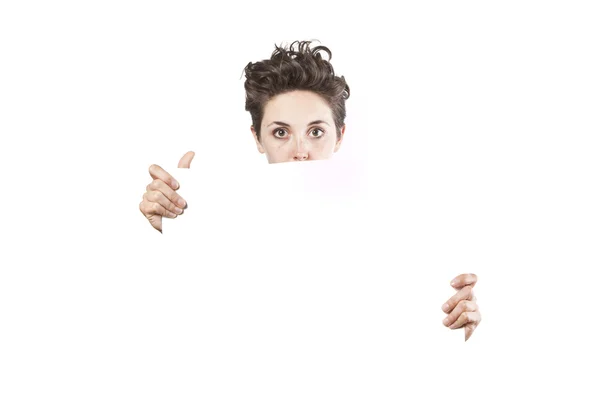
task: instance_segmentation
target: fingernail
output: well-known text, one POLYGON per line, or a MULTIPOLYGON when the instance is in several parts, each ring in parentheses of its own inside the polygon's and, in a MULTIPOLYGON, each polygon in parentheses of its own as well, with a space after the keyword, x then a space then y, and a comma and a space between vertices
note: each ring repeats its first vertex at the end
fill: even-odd
POLYGON ((443 305, 443 309, 444 311, 448 311, 450 307, 449 308, 449 303, 448 305, 447 303, 443 305))
POLYGON ((179 183, 174 179, 172 179, 172 187, 175 189, 179 187, 179 183))
POLYGON ((448 324, 449 320, 450 319, 446 318, 443 320, 443 324, 447 326, 448 324))
POLYGON ((178 202, 179 206, 184 207, 185 205, 186 204, 184 200, 180 198, 179 200, 178 198, 177 204, 178 202))
POLYGON ((452 280, 450 284, 454 286, 455 285, 459 282, 456 280, 452 280))
POLYGON ((177 214, 181 214, 183 211, 182 209, 175 207, 175 210, 177 214))

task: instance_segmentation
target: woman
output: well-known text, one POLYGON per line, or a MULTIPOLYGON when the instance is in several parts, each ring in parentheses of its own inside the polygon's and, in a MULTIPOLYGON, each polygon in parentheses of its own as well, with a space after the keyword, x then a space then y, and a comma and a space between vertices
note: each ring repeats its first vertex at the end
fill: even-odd
MULTIPOLYGON (((331 53, 325 46, 310 47, 311 41, 295 41, 288 47, 277 46, 269 59, 254 63, 250 62, 245 68, 246 111, 250 112, 252 123, 250 129, 259 152, 265 154, 268 162, 273 163, 330 159, 339 149, 344 136, 346 111, 344 102, 350 97, 350 90, 343 76, 336 76, 330 63, 331 53), (321 51, 327 53, 329 60, 322 59, 321 51)), ((186 202, 175 192, 180 186, 171 175, 157 165, 151 165, 149 171, 153 180, 148 186, 139 207, 154 228, 162 232, 162 217, 174 218, 183 212, 186 202)), ((459 291, 443 305, 442 309, 447 314, 442 323, 452 329, 465 328, 465 340, 469 339, 481 318, 473 293, 477 278, 474 274, 464 274, 456 277, 450 284, 459 291)), ((178 168, 189 168, 195 153, 187 152, 180 161, 178 168)))

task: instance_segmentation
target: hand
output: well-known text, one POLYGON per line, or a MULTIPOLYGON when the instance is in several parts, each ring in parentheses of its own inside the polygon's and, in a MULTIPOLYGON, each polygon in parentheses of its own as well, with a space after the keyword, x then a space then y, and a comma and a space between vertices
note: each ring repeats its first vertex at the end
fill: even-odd
POLYGON ((478 307, 476 303, 476 298, 473 292, 473 288, 478 280, 476 274, 461 274, 452 280, 451 286, 459 291, 453 296, 442 306, 442 310, 448 314, 442 323, 452 329, 457 329, 464 326, 465 330, 465 342, 469 339, 481 320, 481 315, 478 307))
MULTIPOLYGON (((178 215, 183 213, 183 209, 186 205, 185 200, 175 192, 179 187, 178 182, 168 173, 158 165, 154 164, 149 167, 149 172, 153 180, 146 188, 142 201, 139 205, 139 209, 149 221, 153 227, 162 233, 162 217, 174 218, 178 215)), ((195 153, 191 151, 185 154, 179 162, 178 168, 189 168, 195 153)))

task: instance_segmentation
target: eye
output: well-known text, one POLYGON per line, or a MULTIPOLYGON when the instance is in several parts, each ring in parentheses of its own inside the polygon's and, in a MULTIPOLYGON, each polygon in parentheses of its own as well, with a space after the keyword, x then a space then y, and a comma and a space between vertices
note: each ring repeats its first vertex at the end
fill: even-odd
POLYGON ((283 129, 279 128, 273 132, 273 135, 277 138, 282 139, 286 137, 287 136, 287 132, 283 129))
POLYGON ((314 138, 318 138, 322 137, 325 133, 322 129, 318 128, 317 128, 310 130, 310 136, 314 138))

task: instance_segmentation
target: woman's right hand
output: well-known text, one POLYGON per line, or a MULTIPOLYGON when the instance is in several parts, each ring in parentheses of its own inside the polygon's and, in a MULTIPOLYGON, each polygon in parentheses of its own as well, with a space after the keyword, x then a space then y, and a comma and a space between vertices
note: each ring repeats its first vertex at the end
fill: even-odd
MULTIPOLYGON (((185 200, 175 192, 179 187, 178 182, 168 173, 158 165, 154 164, 149 167, 149 172, 153 180, 146 188, 142 201, 139 205, 139 209, 149 221, 153 227, 162 233, 162 217, 174 218, 178 215, 182 213, 186 205, 185 200)), ((194 151, 190 151, 185 154, 179 162, 178 168, 190 168, 191 162, 195 155, 194 151)))

